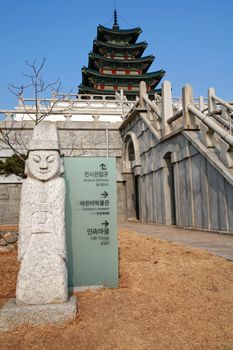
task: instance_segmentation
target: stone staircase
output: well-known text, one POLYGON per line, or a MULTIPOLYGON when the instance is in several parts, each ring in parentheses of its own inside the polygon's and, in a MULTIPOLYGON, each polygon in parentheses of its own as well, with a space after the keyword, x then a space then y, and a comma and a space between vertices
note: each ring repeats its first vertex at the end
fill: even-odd
POLYGON ((204 111, 199 110, 194 102, 192 88, 189 84, 183 88, 182 95, 182 108, 177 111, 172 102, 172 94, 171 83, 168 81, 164 81, 162 87, 162 97, 156 96, 154 101, 150 101, 146 93, 146 87, 143 81, 140 85, 140 97, 136 100, 135 104, 123 118, 124 122, 140 114, 144 121, 155 136, 159 142, 185 130, 199 131, 198 136, 203 144, 206 148, 207 153, 209 148, 215 148, 215 152, 219 154, 219 160, 228 168, 233 168, 233 154, 232 150, 233 144, 233 137, 231 125, 231 119, 233 115, 233 106, 229 103, 216 96, 213 88, 209 88, 208 108, 204 108, 204 111))
POLYGON ((140 176, 139 215, 140 221, 149 223, 172 224, 183 227, 196 228, 220 232, 233 233, 233 140, 231 125, 231 120, 233 112, 233 105, 216 96, 214 89, 209 88, 208 99, 206 106, 194 102, 192 87, 188 84, 182 88, 182 98, 179 102, 178 108, 174 106, 170 81, 164 81, 162 87, 162 95, 150 101, 146 93, 146 86, 144 82, 140 82, 140 96, 131 110, 124 116, 122 125, 120 127, 125 144, 125 153, 123 173, 127 174, 126 185, 131 173, 133 177, 140 176), (127 153, 130 143, 134 144, 135 158, 134 162, 130 162, 127 153))

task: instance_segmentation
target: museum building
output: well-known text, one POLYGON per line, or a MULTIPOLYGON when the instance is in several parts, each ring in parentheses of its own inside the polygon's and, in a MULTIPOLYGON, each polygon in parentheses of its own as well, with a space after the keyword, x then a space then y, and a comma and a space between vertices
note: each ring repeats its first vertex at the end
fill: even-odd
POLYGON ((124 94, 128 100, 135 100, 139 92, 139 82, 143 80, 147 85, 147 92, 149 96, 153 97, 154 93, 161 92, 155 89, 165 74, 164 70, 149 72, 148 71, 155 58, 154 55, 142 56, 147 46, 147 42, 136 42, 142 31, 140 27, 129 29, 120 29, 117 19, 117 13, 115 9, 114 16, 114 23, 112 28, 107 28, 101 25, 97 26, 97 37, 93 42, 93 49, 89 54, 88 67, 82 67, 82 83, 79 87, 79 94, 94 94, 111 95, 118 91, 123 90, 124 94))

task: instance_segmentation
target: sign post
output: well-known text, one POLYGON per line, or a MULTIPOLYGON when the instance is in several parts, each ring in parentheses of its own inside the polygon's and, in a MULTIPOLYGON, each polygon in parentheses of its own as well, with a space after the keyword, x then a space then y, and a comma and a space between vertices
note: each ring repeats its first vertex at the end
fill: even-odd
POLYGON ((117 231, 116 194, 116 167, 115 158, 92 158, 84 157, 80 158, 64 158, 65 170, 66 192, 66 223, 67 239, 68 259, 69 287, 83 286, 94 286, 103 285, 109 287, 116 287, 118 284, 118 254, 117 231))

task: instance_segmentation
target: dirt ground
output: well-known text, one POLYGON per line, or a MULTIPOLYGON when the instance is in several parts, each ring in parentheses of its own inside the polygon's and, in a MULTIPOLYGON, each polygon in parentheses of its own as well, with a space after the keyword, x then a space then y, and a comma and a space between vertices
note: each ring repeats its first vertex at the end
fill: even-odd
MULTIPOLYGON (((120 253, 120 284, 118 289, 106 289, 78 293, 79 314, 74 322, 62 327, 38 327, 34 328, 22 327, 14 331, 0 334, 0 349, 15 349, 24 350, 30 349, 102 350, 113 350, 117 349, 126 350, 181 350, 185 349, 194 350, 233 350, 233 263, 200 250, 183 247, 176 244, 164 242, 156 238, 147 237, 124 230, 119 233, 120 253)), ((16 261, 16 252, 0 256, 1 267, 0 274, 0 301, 2 306, 9 297, 14 297, 18 265, 16 261)))

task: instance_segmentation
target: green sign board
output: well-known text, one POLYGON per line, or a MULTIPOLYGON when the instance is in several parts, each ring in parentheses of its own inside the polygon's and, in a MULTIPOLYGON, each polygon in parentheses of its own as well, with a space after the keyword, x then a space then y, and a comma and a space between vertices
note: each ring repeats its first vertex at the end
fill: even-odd
POLYGON ((66 189, 66 227, 68 258, 69 287, 102 285, 115 288, 118 284, 118 254, 117 231, 116 196, 116 165, 115 158, 90 158, 88 157, 76 158, 64 158, 66 189))

